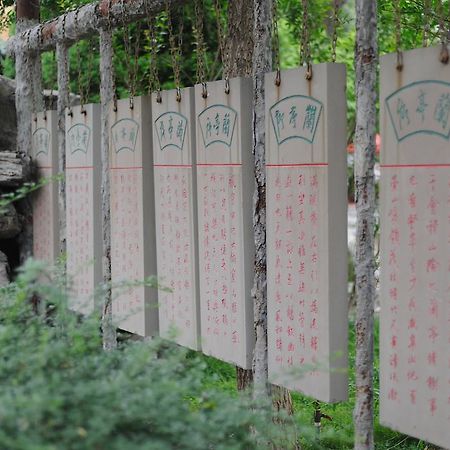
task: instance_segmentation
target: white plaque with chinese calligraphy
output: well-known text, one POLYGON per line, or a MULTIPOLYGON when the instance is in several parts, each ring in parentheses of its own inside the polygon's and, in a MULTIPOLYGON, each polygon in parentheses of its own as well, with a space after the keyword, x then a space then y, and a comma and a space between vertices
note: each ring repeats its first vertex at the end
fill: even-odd
POLYGON ((152 128, 151 101, 150 97, 136 97, 134 101, 134 106, 131 110, 129 99, 118 100, 116 112, 111 104, 110 121, 110 169, 111 191, 111 266, 113 286, 113 318, 118 321, 119 328, 144 336, 154 335, 158 329, 157 289, 141 284, 145 278, 156 274, 156 247, 155 242, 152 137, 152 128))
POLYGON ((305 80, 305 68, 282 71, 280 88, 274 85, 275 72, 265 76, 266 96, 266 135, 267 197, 267 271, 268 293, 268 353, 269 377, 272 382, 299 391, 323 401, 333 402, 347 399, 348 382, 345 370, 347 366, 347 252, 346 125, 345 66, 341 64, 321 64, 313 67, 312 81, 305 80))
POLYGON ((94 290, 102 279, 102 266, 101 193, 101 169, 100 146, 101 129, 100 120, 100 105, 90 104, 84 106, 84 111, 80 106, 72 107, 72 114, 66 113, 66 209, 67 219, 66 223, 67 245, 67 272, 70 288, 70 307, 76 311, 84 314, 88 314, 94 311, 94 290))
POLYGON ((202 98, 202 85, 195 86, 195 98, 197 122, 196 128, 197 180, 198 203, 201 312, 201 341, 203 352, 245 368, 250 368, 254 343, 253 330, 253 311, 251 294, 254 251, 252 228, 252 197, 254 189, 254 181, 252 165, 252 83, 250 79, 236 78, 230 81, 230 94, 225 94, 225 81, 207 83, 208 98, 202 98))
POLYGON ((193 174, 193 153, 195 149, 194 87, 181 90, 181 100, 177 102, 175 90, 161 92, 161 103, 156 102, 156 94, 152 95, 155 196, 155 213, 157 236, 157 254, 158 278, 161 284, 169 288, 171 292, 159 291, 159 314, 160 336, 171 339, 182 345, 194 349, 199 349, 200 308, 199 310, 197 255, 197 221, 195 180, 193 174))
MULTIPOLYGON (((59 255, 58 210, 58 181, 51 181, 37 191, 33 197, 33 252, 34 258, 45 261, 49 263, 54 263, 59 255)), ((39 177, 49 179, 58 173, 57 123, 57 118, 56 111, 44 111, 36 114, 33 119, 32 128, 32 157, 38 169, 39 177)))
POLYGON ((380 215, 381 225, 381 267, 380 290, 381 303, 380 360, 380 419, 383 424, 402 432, 447 448, 450 444, 450 141, 450 67, 439 62, 440 48, 427 48, 403 52, 404 67, 402 73, 396 70, 397 54, 385 55, 381 60, 381 134, 382 138, 381 159, 380 215))

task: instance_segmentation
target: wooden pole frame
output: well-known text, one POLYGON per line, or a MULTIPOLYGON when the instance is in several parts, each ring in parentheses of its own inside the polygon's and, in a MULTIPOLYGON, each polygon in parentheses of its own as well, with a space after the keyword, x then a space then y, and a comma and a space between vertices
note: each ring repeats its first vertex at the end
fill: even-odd
MULTIPOLYGON (((22 52, 40 53, 56 48, 57 43, 64 43, 69 46, 73 43, 99 33, 101 29, 111 29, 131 23, 143 18, 150 14, 156 14, 166 9, 166 0, 102 0, 98 3, 96 2, 85 5, 49 21, 35 26, 17 34, 7 41, 6 52, 10 55, 18 55, 22 52)), ((187 0, 168 0, 169 5, 181 4, 187 0)))

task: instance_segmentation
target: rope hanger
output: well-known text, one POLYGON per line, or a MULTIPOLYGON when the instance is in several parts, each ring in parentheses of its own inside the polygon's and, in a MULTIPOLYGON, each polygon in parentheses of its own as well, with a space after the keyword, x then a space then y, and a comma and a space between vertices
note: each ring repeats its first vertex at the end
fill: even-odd
MULTIPOLYGON (((311 81, 313 75, 310 40, 310 17, 308 0, 301 0, 302 8, 302 21, 300 39, 300 50, 299 52, 300 66, 306 66, 305 80, 311 81)), ((278 17, 278 0, 273 0, 272 5, 272 25, 271 27, 273 56, 276 75, 275 76, 274 85, 281 86, 280 51, 278 17)), ((339 15, 340 11, 340 0, 333 0, 333 6, 330 17, 331 21, 331 62, 336 63, 336 52, 338 37, 338 30, 340 23, 339 15)))

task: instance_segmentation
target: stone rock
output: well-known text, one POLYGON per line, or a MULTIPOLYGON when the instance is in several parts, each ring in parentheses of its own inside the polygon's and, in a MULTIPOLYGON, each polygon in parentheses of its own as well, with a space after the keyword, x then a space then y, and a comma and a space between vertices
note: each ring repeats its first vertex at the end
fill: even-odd
POLYGON ((3 211, 0 210, 0 239, 10 239, 18 235, 21 231, 21 227, 18 215, 14 205, 10 204, 5 207, 3 211))
POLYGON ((18 187, 24 182, 29 180, 32 172, 31 159, 29 156, 22 156, 14 151, 0 150, 0 187, 18 187))
POLYGON ((7 258, 5 254, 1 252, 0 253, 0 287, 3 287, 9 284, 10 280, 9 274, 10 270, 7 258))
POLYGON ((16 117, 15 100, 15 81, 0 75, 0 123, 2 128, 0 135, 0 150, 8 150, 15 151, 16 147, 17 131, 16 117))

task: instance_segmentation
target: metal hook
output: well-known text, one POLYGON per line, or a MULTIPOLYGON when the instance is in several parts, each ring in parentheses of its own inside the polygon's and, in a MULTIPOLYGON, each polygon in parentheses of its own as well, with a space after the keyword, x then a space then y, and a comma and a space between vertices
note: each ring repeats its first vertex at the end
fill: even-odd
POLYGON ((276 75, 275 80, 274 82, 276 86, 280 86, 281 84, 281 74, 279 66, 276 71, 276 75))
POLYGON ((177 102, 181 102, 181 91, 180 87, 177 87, 176 90, 176 100, 177 102))
POLYGON ((206 99, 208 96, 207 86, 206 82, 202 82, 202 98, 206 99))
POLYGON ((162 103, 162 100, 161 91, 162 90, 158 89, 156 95, 156 102, 160 104, 162 103))
POLYGON ((230 86, 229 79, 227 76, 225 79, 225 94, 229 95, 230 91, 230 86))
POLYGON ((442 42, 442 45, 440 53, 439 59, 441 63, 446 64, 449 62, 449 53, 448 48, 446 42, 442 42))
POLYGON ((312 65, 312 64, 308 62, 306 68, 305 79, 309 81, 311 80, 313 76, 312 65))
POLYGON ((398 71, 402 71, 403 67, 403 52, 399 50, 397 50, 397 63, 396 68, 398 71))
POLYGON ((129 99, 129 107, 132 111, 134 108, 134 98, 132 95, 129 99))
POLYGON ((85 115, 85 116, 87 115, 87 111, 84 106, 84 104, 82 104, 80 110, 81 114, 85 115))
POLYGON ((113 97, 113 111, 116 112, 118 111, 117 100, 117 96, 116 92, 114 92, 113 97))

